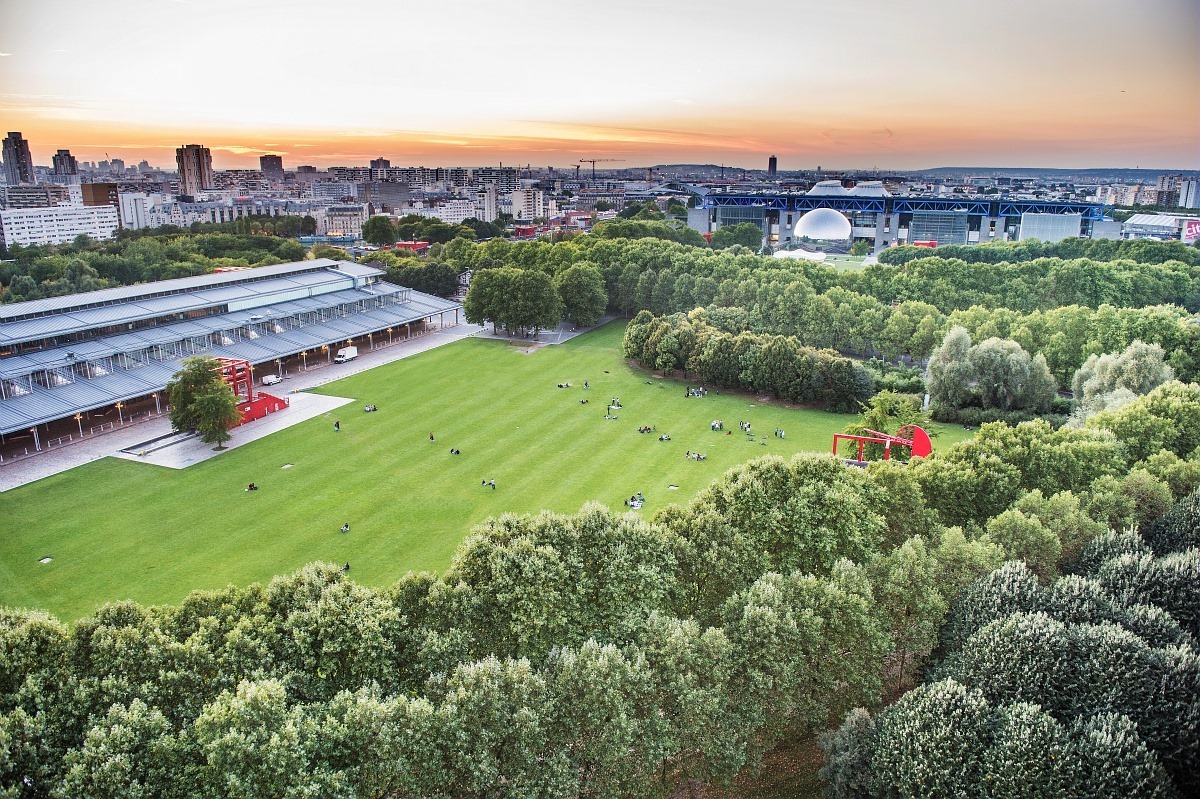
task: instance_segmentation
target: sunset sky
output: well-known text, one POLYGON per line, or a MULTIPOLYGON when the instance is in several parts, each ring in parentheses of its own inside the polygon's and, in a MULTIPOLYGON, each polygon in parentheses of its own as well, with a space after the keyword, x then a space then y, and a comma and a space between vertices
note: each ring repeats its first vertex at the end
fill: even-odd
POLYGON ((381 155, 399 166, 522 164, 569 166, 586 157, 624 159, 618 166, 687 162, 765 168, 767 156, 777 154, 780 169, 972 166, 1200 168, 1200 2, 1193 0, 800 0, 763 4, 708 0, 607 0, 603 2, 454 0, 0 0, 0 128, 24 133, 39 165, 61 147, 86 160, 116 157, 174 168, 174 148, 193 141, 210 147, 216 168, 251 167, 262 153, 282 153, 285 165, 361 165, 381 155))

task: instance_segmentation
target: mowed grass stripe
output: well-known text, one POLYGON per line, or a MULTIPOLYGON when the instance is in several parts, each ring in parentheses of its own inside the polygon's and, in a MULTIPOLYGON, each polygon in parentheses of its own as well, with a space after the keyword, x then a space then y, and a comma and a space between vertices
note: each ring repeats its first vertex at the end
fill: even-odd
MULTIPOLYGON (((655 379, 624 364, 619 351, 624 325, 615 323, 569 342, 532 351, 493 340, 464 340, 323 386, 321 392, 354 398, 354 403, 179 472, 110 458, 0 495, 0 605, 44 608, 72 621, 105 602, 128 598, 144 603, 178 602, 190 591, 266 580, 318 559, 351 564, 351 577, 364 584, 388 585, 410 570, 442 571, 472 525, 506 512, 573 511, 592 499, 618 509, 633 492, 646 493, 645 518, 670 502, 685 502, 731 466, 768 452, 787 456, 802 450, 828 451, 832 437, 851 417, 763 404, 739 394, 684 398, 684 382, 655 379), (748 419, 767 445, 747 442, 736 422, 748 419), (612 396, 623 401, 616 421, 602 419, 612 396), (708 424, 722 418, 731 436, 710 432, 708 424), (687 449, 709 454, 704 463, 684 459, 687 449), (770 435, 776 425, 788 431, 784 442, 770 435), (655 434, 637 434, 642 423, 657 426, 655 434), (380 406, 376 414, 361 411, 368 402, 380 406), (256 482, 261 491, 244 492, 247 483, 256 482), (479 484, 495 478, 497 490, 479 484), (656 440, 665 431, 673 441, 656 440)), ((968 434, 952 428, 935 446, 942 447, 968 434)))

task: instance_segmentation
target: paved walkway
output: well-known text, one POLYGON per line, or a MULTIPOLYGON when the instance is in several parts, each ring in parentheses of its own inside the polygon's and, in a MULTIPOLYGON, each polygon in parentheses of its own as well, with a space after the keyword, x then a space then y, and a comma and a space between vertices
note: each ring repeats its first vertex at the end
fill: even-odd
MULTIPOLYGON (((0 492, 8 490, 110 456, 171 468, 183 468, 355 401, 355 399, 303 393, 309 389, 467 337, 479 337, 531 345, 562 343, 593 328, 577 329, 565 322, 554 330, 542 331, 535 340, 493 333, 490 327, 465 323, 425 334, 406 341, 368 351, 360 349, 360 356, 348 364, 331 364, 286 376, 282 383, 264 388, 268 392, 288 396, 291 407, 240 427, 224 450, 217 451, 194 436, 171 436, 172 431, 166 415, 122 427, 0 465, 0 492)), ((606 316, 596 324, 601 325, 614 319, 606 316)))
MULTIPOLYGON (((111 455, 176 468, 180 468, 220 454, 197 439, 181 437, 175 445, 158 449, 143 444, 169 436, 172 431, 166 415, 146 421, 125 426, 0 465, 0 493, 111 455), (144 457, 136 454, 144 449, 148 452, 144 457)), ((299 393, 311 388, 483 332, 481 325, 462 324, 427 333, 399 343, 369 351, 360 349, 360 356, 349 364, 333 364, 290 375, 281 383, 265 390, 290 397, 290 408, 241 427, 227 445, 229 449, 322 414, 329 410, 354 401, 353 399, 299 393)))
POLYGON ((176 469, 182 469, 296 424, 319 416, 355 401, 349 398, 299 392, 288 397, 290 405, 283 410, 238 427, 235 434, 222 450, 216 450, 213 445, 204 443, 195 435, 171 436, 164 440, 138 442, 125 449, 107 454, 128 460, 176 469))

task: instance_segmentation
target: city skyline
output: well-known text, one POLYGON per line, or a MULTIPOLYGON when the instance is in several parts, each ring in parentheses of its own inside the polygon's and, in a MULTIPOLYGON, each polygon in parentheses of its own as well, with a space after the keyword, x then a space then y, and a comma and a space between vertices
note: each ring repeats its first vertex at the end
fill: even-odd
POLYGON ((1200 165, 1200 6, 1187 0, 1038 3, 1020 0, 993 7, 947 0, 800 2, 773 16, 730 12, 729 6, 703 0, 686 5, 619 0, 601 8, 538 2, 387 5, 351 0, 333 7, 309 0, 239 4, 229 0, 122 0, 101 5, 75 0, 14 0, 0 9, 0 106, 6 130, 22 131, 39 166, 61 148, 89 162, 108 157, 172 168, 175 148, 197 141, 212 150, 214 168, 256 168, 260 154, 280 154, 286 166, 364 164, 381 155, 397 165, 574 165, 581 158, 610 158, 614 168, 663 163, 717 163, 765 170, 768 155, 778 155, 779 169, 917 169, 947 166, 1197 169, 1200 165), (80 68, 91 57, 106 68, 80 68))

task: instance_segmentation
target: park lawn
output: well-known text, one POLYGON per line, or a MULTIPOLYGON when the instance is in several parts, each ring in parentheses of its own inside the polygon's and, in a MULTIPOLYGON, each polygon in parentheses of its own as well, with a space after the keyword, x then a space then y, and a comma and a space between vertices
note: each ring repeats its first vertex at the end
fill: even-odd
MULTIPOLYGON (((105 602, 128 599, 145 604, 177 603, 192 590, 262 582, 317 560, 351 564, 351 578, 368 585, 389 585, 410 570, 442 572, 471 526, 502 513, 574 512, 591 499, 620 510, 629 495, 643 491, 647 503, 638 513, 647 518, 670 502, 684 503, 732 466, 761 455, 829 450, 832 434, 853 420, 849 416, 792 408, 742 395, 708 393, 706 398, 684 398, 685 382, 659 379, 627 365, 619 355, 624 324, 614 323, 563 344, 532 349, 489 339, 466 339, 325 385, 321 392, 355 399, 355 403, 179 471, 112 457, 0 494, 0 605, 45 609, 68 621, 78 619, 105 602), (604 420, 607 402, 617 396, 623 404, 616 421, 604 420), (732 436, 710 431, 712 419, 723 419, 732 436), (737 429, 739 419, 752 422, 755 441, 737 429), (687 450, 707 453, 706 462, 685 459, 687 450), (642 424, 656 426, 656 434, 636 433, 642 424), (775 426, 786 430, 786 441, 771 435, 775 426), (367 402, 380 406, 377 413, 361 412, 367 402), (494 478, 496 490, 480 484, 494 478), (245 492, 251 481, 262 490, 245 492)), ((960 428, 946 428, 935 449, 969 436, 960 428)))

